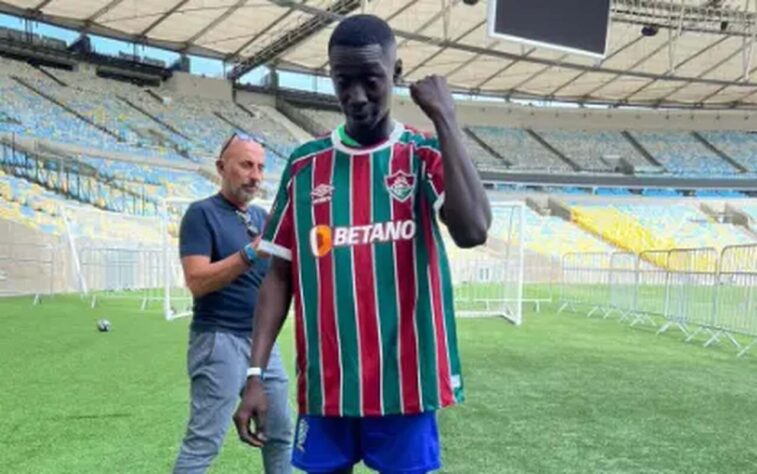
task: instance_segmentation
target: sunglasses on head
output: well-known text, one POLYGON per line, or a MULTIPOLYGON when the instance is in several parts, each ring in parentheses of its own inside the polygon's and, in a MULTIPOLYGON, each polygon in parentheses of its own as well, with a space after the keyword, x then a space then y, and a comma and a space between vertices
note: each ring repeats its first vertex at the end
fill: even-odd
POLYGON ((236 138, 243 141, 249 141, 258 143, 263 144, 261 142, 253 137, 241 132, 234 132, 225 142, 219 154, 219 158, 222 157, 225 152, 236 138))

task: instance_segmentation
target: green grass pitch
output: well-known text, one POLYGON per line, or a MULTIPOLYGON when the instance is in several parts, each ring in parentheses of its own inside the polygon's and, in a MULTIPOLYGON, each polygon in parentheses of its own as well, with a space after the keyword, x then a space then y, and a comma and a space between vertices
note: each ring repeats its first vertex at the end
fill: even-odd
MULTIPOLYGON (((467 403, 439 415, 443 441, 444 473, 463 474, 499 473, 676 472, 756 472, 757 458, 757 351, 741 359, 734 358, 734 349, 725 345, 708 348, 682 342, 681 334, 674 331, 656 337, 651 326, 631 328, 615 320, 556 313, 557 305, 546 305, 538 315, 527 310, 522 327, 514 327, 499 319, 460 319, 459 334, 467 386, 467 403)), ((185 361, 188 319, 166 323, 156 310, 140 312, 138 300, 101 301, 95 310, 75 297, 54 297, 32 307, 30 298, 0 298, 0 471, 12 473, 168 473, 181 440, 188 411, 188 394, 185 361), (113 324, 112 332, 103 335, 94 328, 97 318, 108 318, 113 324)), ((231 432, 211 472, 262 472, 257 452, 243 446, 231 432)), ((292 367, 291 326, 286 327, 282 341, 285 357, 292 367)))

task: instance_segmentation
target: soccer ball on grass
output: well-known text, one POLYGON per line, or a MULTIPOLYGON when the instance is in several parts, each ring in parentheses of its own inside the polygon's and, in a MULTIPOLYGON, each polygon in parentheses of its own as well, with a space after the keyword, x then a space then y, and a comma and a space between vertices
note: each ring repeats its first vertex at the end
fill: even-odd
POLYGON ((109 332, 111 328, 111 323, 106 319, 101 319, 97 321, 97 328, 99 332, 109 332))

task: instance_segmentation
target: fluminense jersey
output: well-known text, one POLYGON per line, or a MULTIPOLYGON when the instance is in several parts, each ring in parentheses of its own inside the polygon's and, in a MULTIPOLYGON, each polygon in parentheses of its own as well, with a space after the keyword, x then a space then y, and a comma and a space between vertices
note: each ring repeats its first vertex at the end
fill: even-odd
POLYGON ((463 390, 457 346, 452 289, 448 263, 436 216, 444 200, 443 164, 437 141, 397 123, 389 139, 378 146, 363 149, 349 148, 340 141, 337 133, 304 144, 290 156, 264 233, 261 250, 291 261, 295 312, 298 401, 300 413, 314 415, 363 417, 396 414, 414 414, 451 405, 462 400, 463 390))

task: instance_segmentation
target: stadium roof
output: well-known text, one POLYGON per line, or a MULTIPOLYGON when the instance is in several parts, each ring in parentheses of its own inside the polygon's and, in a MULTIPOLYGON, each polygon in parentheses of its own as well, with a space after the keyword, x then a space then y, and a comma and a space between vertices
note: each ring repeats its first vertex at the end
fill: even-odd
POLYGON ((757 0, 614 0, 608 57, 601 62, 587 57, 492 39, 487 36, 485 0, 472 7, 456 0, 0 0, 0 10, 86 31, 190 53, 214 56, 236 64, 231 77, 236 78, 262 64, 276 64, 281 68, 327 73, 326 42, 335 22, 341 15, 362 11, 374 13, 390 21, 398 36, 408 82, 431 73, 444 74, 456 89, 513 97, 628 105, 757 108, 757 45, 757 0), (654 25, 658 31, 653 37, 640 34, 644 25, 654 25))

